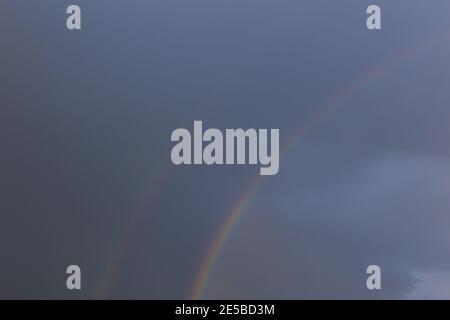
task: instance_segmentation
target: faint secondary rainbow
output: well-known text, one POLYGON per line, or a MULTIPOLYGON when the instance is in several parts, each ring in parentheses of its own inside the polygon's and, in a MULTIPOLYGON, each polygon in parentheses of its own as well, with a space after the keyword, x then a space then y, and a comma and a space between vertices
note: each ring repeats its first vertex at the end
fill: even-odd
POLYGON ((146 199, 145 203, 141 202, 137 202, 135 207, 130 210, 129 214, 129 219, 119 234, 119 240, 116 245, 116 248, 108 259, 106 265, 103 278, 96 289, 94 298, 102 300, 108 299, 114 288, 117 275, 120 271, 122 263, 128 253, 130 246, 133 232, 139 224, 139 220, 143 217, 144 212, 142 209, 144 205, 152 205, 162 191, 162 187, 168 175, 168 167, 161 167, 158 174, 151 180, 155 181, 143 193, 147 197, 138 196, 138 199, 146 199))
MULTIPOLYGON (((207 287, 210 277, 220 255, 227 240, 242 214, 248 206, 253 196, 265 179, 265 176, 257 175, 246 189, 225 219, 225 222, 221 225, 217 234, 213 240, 202 263, 189 296, 189 298, 194 300, 201 299, 207 287)), ((372 69, 354 82, 341 92, 330 99, 315 113, 307 123, 296 131, 282 148, 280 158, 286 154, 306 132, 314 126, 321 118, 364 87, 384 74, 393 67, 413 56, 422 50, 430 47, 443 37, 439 36, 412 50, 400 53, 385 63, 372 69)))

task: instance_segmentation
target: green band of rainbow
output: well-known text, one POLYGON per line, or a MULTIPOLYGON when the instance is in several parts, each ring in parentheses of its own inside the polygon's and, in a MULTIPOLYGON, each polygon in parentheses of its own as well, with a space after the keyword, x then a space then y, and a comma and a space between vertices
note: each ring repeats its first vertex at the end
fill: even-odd
MULTIPOLYGON (((447 37, 448 31, 445 34, 427 41, 415 49, 400 53, 379 66, 372 69, 354 82, 351 83, 348 87, 325 103, 313 117, 303 126, 297 130, 283 147, 280 157, 284 156, 298 141, 306 132, 316 125, 319 120, 331 111, 343 103, 357 92, 365 87, 373 81, 377 79, 402 62, 416 55, 420 52, 431 47, 443 39, 447 37)), ((259 187, 266 178, 263 176, 258 175, 244 191, 242 195, 234 206, 221 226, 216 236, 213 240, 206 255, 200 266, 200 268, 189 297, 191 299, 201 299, 203 296, 216 263, 232 231, 238 222, 240 217, 248 206, 259 187)))

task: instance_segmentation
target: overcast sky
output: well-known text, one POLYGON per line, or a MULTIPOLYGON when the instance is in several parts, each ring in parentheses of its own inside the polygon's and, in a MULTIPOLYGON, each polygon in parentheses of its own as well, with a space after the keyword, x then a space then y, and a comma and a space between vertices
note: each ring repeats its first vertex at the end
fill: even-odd
POLYGON ((204 258, 223 221, 259 172, 259 166, 173 166, 170 159, 170 133, 177 128, 192 128, 193 120, 202 120, 205 128, 280 128, 281 145, 293 142, 281 158, 279 174, 264 179, 226 242, 202 297, 208 298, 450 298, 450 196, 450 108, 450 61, 450 2, 443 0, 362 1, 358 0, 189 0, 40 1, 6 0, 0 1, 0 67, 1 218, 0 229, 0 298, 187 298, 204 258), (74 2, 82 7, 82 32, 70 32, 65 28, 66 7, 74 2), (372 292, 365 287, 366 267, 374 263, 382 268, 382 291, 372 292), (382 31, 366 30, 366 7, 374 2, 382 8, 382 31), (81 265, 82 292, 67 291, 65 268, 71 264, 81 265), (295 139, 290 138, 306 125, 309 129, 295 139))

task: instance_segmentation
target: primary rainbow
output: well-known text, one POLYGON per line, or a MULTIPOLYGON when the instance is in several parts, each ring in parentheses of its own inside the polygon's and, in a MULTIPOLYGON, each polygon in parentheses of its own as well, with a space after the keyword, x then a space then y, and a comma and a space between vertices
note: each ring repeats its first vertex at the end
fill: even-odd
MULTIPOLYGON (((202 298, 207 287, 209 279, 226 242, 240 217, 248 206, 253 196, 263 182, 265 176, 258 175, 245 190, 243 194, 236 203, 219 229, 217 235, 213 240, 205 257, 201 265, 189 297, 191 299, 197 300, 202 298)), ((403 52, 389 60, 385 63, 370 70, 366 74, 349 85, 345 90, 333 97, 321 107, 317 113, 303 126, 297 130, 283 147, 280 157, 288 152, 295 143, 326 114, 349 98, 355 93, 384 74, 393 67, 397 65, 401 62, 415 55, 423 49, 428 48, 442 38, 437 37, 428 41, 411 51, 403 52)), ((444 36, 448 35, 445 32, 444 36)))

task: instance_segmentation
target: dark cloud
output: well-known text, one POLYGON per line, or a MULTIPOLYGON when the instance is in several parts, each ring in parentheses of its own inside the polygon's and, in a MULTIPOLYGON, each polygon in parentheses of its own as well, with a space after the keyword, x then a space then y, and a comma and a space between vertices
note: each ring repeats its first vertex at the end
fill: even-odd
POLYGON ((170 164, 170 131, 180 127, 191 128, 193 120, 203 120, 205 127, 228 128, 281 128, 281 144, 287 143, 291 134, 310 121, 325 103, 376 68, 405 54, 408 58, 390 66, 380 79, 370 82, 319 120, 281 161, 280 174, 267 180, 226 246, 207 289, 207 297, 274 297, 426 297, 445 296, 445 289, 435 284, 446 277, 448 265, 446 225, 449 137, 448 85, 450 76, 448 36, 450 4, 443 1, 378 1, 383 9, 383 31, 370 34, 365 28, 365 11, 368 1, 241 1, 178 0, 162 1, 77 1, 83 9, 83 31, 72 33, 65 30, 65 10, 70 1, 47 0, 38 2, 2 1, 0 68, 0 140, 2 148, 0 248, 2 255, 0 274, 1 298, 186 298, 199 267, 219 227, 244 190, 258 172, 258 167, 175 167, 170 164), (383 267, 384 290, 376 295, 363 289, 366 265, 378 262, 383 267), (83 291, 74 294, 65 289, 66 265, 79 264, 83 271, 83 291))
POLYGON ((448 158, 404 156, 391 156, 373 162, 364 170, 335 185, 306 191, 279 183, 268 183, 261 195, 255 197, 254 204, 244 215, 224 251, 207 292, 207 297, 274 298, 401 298, 412 292, 419 277, 415 276, 416 271, 445 272, 450 266, 449 246, 450 240, 445 230, 449 222, 448 212, 450 204, 448 200, 450 169, 448 158), (366 267, 372 264, 381 265, 383 277, 383 290, 376 295, 365 288, 366 267))

